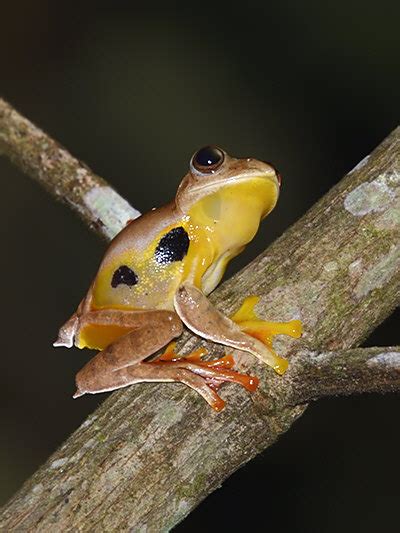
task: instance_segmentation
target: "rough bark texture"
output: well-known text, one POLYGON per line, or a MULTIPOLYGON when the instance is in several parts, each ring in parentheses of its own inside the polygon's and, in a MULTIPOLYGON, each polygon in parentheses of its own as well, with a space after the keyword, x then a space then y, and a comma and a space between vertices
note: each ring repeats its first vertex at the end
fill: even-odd
MULTIPOLYGON (((182 519, 230 474, 276 440, 305 411, 304 401, 328 394, 347 394, 358 391, 399 389, 399 348, 374 351, 347 350, 358 345, 398 304, 400 292, 400 129, 396 129, 369 157, 364 160, 279 239, 245 269, 220 287, 212 296, 214 303, 228 314, 238 307, 242 299, 249 294, 262 295, 258 313, 272 320, 302 319, 305 333, 301 341, 279 338, 274 346, 283 355, 292 356, 292 364, 282 379, 246 354, 235 352, 238 368, 251 371, 262 378, 259 390, 252 395, 233 385, 225 385, 221 391, 228 407, 217 415, 198 395, 178 384, 138 385, 112 394, 32 477, 3 509, 0 519, 0 531, 112 531, 116 530, 167 531, 182 519)), ((203 342, 186 333, 181 342, 181 351, 189 351, 203 342)), ((213 346, 211 353, 221 352, 221 348, 213 346)))
POLYGON ((124 227, 128 220, 136 218, 140 213, 120 196, 101 178, 96 175, 84 164, 69 154, 68 151, 20 114, 0 97, 0 154, 6 155, 12 162, 24 172, 37 181, 57 199, 67 204, 72 209, 93 229, 109 240, 124 227))
POLYGON ((306 350, 296 353, 291 362, 290 372, 291 386, 286 389, 284 403, 295 405, 326 396, 341 395, 347 395, 355 393, 370 392, 386 393, 400 390, 400 346, 386 347, 359 348, 334 352, 321 352, 306 350))

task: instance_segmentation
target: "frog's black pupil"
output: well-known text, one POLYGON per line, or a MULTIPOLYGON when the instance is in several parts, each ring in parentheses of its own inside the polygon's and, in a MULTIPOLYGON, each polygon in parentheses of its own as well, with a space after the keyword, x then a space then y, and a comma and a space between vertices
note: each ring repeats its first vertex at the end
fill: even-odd
POLYGON ((206 167, 213 166, 219 163, 223 156, 222 152, 217 147, 208 146, 199 150, 196 154, 194 160, 197 165, 202 167, 206 167))
POLYGON ((111 286, 114 288, 121 284, 124 284, 130 286, 136 285, 138 281, 138 277, 135 272, 126 265, 121 265, 114 273, 111 282, 111 286))

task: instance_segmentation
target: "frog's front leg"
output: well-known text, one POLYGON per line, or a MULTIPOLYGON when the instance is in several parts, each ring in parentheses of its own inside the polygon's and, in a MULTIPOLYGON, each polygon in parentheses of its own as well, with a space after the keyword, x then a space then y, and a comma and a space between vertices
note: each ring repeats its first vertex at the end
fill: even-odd
POLYGON ((286 370, 288 365, 287 360, 280 357, 276 354, 268 344, 265 344, 258 339, 248 334, 233 320, 225 316, 215 308, 201 291, 192 285, 186 283, 181 286, 176 293, 175 298, 175 308, 182 321, 193 331, 203 337, 228 346, 251 353, 265 363, 272 367, 278 373, 282 375, 286 370))

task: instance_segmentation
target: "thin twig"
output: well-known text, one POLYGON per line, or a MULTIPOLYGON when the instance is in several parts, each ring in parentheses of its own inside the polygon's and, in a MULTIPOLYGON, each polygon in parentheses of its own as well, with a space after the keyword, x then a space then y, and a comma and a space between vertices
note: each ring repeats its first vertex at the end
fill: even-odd
POLYGON ((19 168, 25 173, 37 181, 58 200, 64 202, 74 211, 93 229, 108 239, 116 235, 130 219, 135 219, 140 213, 125 200, 101 178, 95 174, 84 164, 72 156, 68 151, 20 114, 0 97, 0 154, 4 154, 19 168))

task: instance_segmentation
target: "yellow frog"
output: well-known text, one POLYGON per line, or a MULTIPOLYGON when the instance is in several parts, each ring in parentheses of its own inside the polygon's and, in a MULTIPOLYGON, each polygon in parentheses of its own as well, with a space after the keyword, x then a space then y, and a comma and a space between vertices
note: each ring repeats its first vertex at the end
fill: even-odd
POLYGON ((184 325, 202 337, 252 354, 282 375, 289 364, 272 350, 272 337, 278 334, 287 334, 297 338, 301 335, 301 323, 296 320, 284 323, 273 323, 260 320, 252 310, 259 299, 253 296, 246 298, 239 310, 229 319, 208 302, 207 296, 219 283, 229 261, 243 250, 256 234, 261 220, 274 208, 279 194, 280 176, 270 164, 249 158, 235 159, 216 146, 207 146, 195 153, 190 162, 189 171, 181 182, 174 201, 137 218, 126 226, 111 242, 90 289, 74 314, 61 328, 55 346, 93 348, 101 351, 79 371, 76 377, 77 390, 74 396, 117 389, 139 382, 181 382, 198 391, 217 412, 225 406, 216 390, 223 381, 237 382, 251 391, 257 389, 258 379, 232 370, 234 362, 230 355, 210 362, 202 360, 203 350, 182 358, 175 353, 173 339, 181 335, 184 325), (148 357, 167 345, 165 352, 155 360, 149 362, 148 357))

